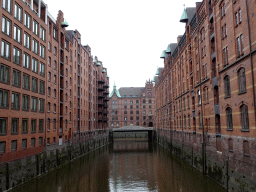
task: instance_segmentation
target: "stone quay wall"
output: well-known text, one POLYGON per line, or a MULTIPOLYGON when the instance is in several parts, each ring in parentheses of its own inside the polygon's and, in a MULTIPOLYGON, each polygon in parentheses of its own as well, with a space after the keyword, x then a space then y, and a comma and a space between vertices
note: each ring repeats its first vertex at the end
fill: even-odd
MULTIPOLYGON (((161 146, 169 151, 193 167, 197 169, 202 172, 224 188, 228 191, 235 192, 256 192, 256 168, 255 163, 250 159, 253 157, 247 157, 242 154, 237 154, 231 153, 224 147, 222 149, 222 151, 217 151, 216 146, 216 139, 209 139, 205 142, 205 146, 202 140, 202 134, 196 133, 191 132, 190 134, 179 131, 158 129, 156 131, 156 142, 161 146)), ((226 145, 226 141, 229 137, 221 136, 222 146, 226 145)), ((242 140, 242 138, 237 137, 236 140, 238 142, 242 140)), ((215 135, 208 135, 207 138, 213 138, 215 135)), ((256 142, 255 140, 251 142, 256 142)))
POLYGON ((105 133, 100 136, 83 141, 79 143, 75 143, 65 146, 57 148, 47 149, 42 152, 35 155, 30 156, 26 157, 10 162, 0 164, 0 192, 9 190, 16 187, 21 185, 26 182, 34 178, 44 175, 53 170, 66 163, 72 162, 73 160, 82 156, 89 152, 106 145, 109 143, 108 134, 109 133, 105 133))

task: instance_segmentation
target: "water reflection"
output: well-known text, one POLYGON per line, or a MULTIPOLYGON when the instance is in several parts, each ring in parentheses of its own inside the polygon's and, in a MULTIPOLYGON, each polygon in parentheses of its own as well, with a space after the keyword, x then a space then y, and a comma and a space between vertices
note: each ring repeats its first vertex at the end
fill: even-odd
POLYGON ((113 145, 92 152, 86 156, 61 167, 61 168, 52 172, 47 175, 37 179, 32 180, 14 191, 24 192, 45 191, 49 192, 53 191, 66 192, 86 191, 105 192, 111 191, 115 192, 128 191, 150 191, 193 192, 212 192, 216 191, 220 192, 224 190, 208 178, 206 178, 199 172, 193 169, 175 157, 171 155, 166 151, 156 146, 144 141, 115 141, 113 145))

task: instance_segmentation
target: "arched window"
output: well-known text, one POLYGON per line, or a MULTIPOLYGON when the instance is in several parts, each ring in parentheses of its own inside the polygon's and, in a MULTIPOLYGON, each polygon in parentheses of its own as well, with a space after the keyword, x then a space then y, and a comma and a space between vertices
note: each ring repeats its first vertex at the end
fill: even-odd
POLYGON ((119 127, 119 123, 118 124, 117 122, 116 127, 119 127))
POLYGON ((139 102, 140 101, 136 100, 136 104, 139 104, 139 102))
POLYGON ((137 109, 136 114, 139 114, 139 111, 137 109))
POLYGON ((152 115, 152 111, 150 109, 149 114, 150 115, 152 115))
POLYGON ((124 100, 124 104, 128 103, 126 102, 128 101, 124 100))
POLYGON ((133 111, 131 109, 130 114, 133 114, 133 111))
POLYGON ((133 104, 133 100, 130 100, 130 104, 133 104))
POLYGON ((233 152, 233 141, 230 137, 228 140, 228 150, 231 152, 233 152))
POLYGON ((111 127, 115 126, 114 125, 114 123, 111 123, 111 127))
POLYGON ((230 78, 227 74, 224 78, 224 85, 225 93, 225 97, 230 97, 231 96, 230 83, 230 78))
POLYGON ((146 111, 144 109, 143 114, 144 115, 146 115, 146 111))
POLYGON ((198 105, 201 105, 201 93, 199 89, 198 92, 198 105))
POLYGON ((249 126, 248 111, 248 107, 244 104, 240 107, 241 111, 241 116, 242 130, 249 130, 249 126))
POLYGON ((124 111, 124 114, 127 114, 127 111, 124 111))
POLYGON ((246 69, 243 68, 239 69, 238 74, 239 88, 239 93, 243 93, 246 92, 246 83, 245 70, 246 69))
POLYGON ((249 156, 250 153, 249 148, 249 143, 246 139, 244 142, 243 140, 243 149, 244 155, 249 156))
POLYGON ((145 103, 145 100, 143 100, 143 103, 145 103))
POLYGON ((201 130, 202 126, 202 117, 200 112, 198 113, 199 121, 199 127, 201 130))
POLYGON ((226 110, 227 120, 227 130, 233 130, 232 114, 232 110, 229 106, 226 110))

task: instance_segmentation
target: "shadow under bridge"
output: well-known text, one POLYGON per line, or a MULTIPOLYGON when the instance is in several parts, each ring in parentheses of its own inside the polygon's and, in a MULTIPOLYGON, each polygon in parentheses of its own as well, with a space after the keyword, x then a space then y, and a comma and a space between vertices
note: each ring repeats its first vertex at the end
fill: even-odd
MULTIPOLYGON (((109 141, 112 142, 114 141, 114 138, 117 138, 117 133, 147 133, 147 138, 149 142, 153 142, 154 141, 156 137, 155 128, 153 127, 144 127, 129 125, 131 126, 126 126, 118 128, 113 128, 109 129, 109 141)), ((135 135, 136 137, 136 134, 135 135)))

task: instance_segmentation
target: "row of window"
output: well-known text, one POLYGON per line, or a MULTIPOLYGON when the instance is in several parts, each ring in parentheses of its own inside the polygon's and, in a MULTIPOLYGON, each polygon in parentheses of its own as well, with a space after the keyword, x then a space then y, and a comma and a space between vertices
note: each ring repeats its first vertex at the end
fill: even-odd
MULTIPOLYGON (((31 119, 30 124, 29 123, 29 119, 25 118, 20 120, 22 121, 20 122, 19 118, 12 118, 11 121, 11 134, 17 134, 20 132, 23 134, 27 134, 29 131, 30 130, 30 133, 35 133, 38 131, 39 133, 43 132, 44 126, 44 119, 38 119, 40 120, 35 119, 31 119), (19 130, 19 125, 21 125, 21 130, 19 130), (29 128, 30 125, 30 129, 29 128)), ((0 133, 1 135, 5 135, 7 134, 8 120, 7 118, 0 118, 0 133)))
MULTIPOLYGON (((21 82, 22 84, 22 88, 28 90, 30 90, 30 87, 32 92, 38 92, 38 87, 39 87, 39 92, 40 94, 44 94, 45 92, 45 82, 41 80, 37 80, 39 79, 35 77, 29 77, 31 76, 25 73, 22 74, 21 71, 14 69, 13 68, 12 75, 12 86, 19 87, 21 87, 21 82), (22 83, 21 80, 21 76, 22 78, 22 83), (39 82, 39 86, 38 86, 38 82, 39 82), (31 78, 31 82, 30 80, 31 78), (31 83, 31 87, 30 85, 31 83)), ((4 65, 0 65, 0 81, 1 83, 10 84, 10 69, 9 67, 4 65)))
MULTIPOLYGON (((248 106, 244 104, 240 107, 240 113, 242 131, 248 131, 249 129, 249 121, 248 110, 248 106)), ((182 127, 187 128, 187 118, 188 116, 188 128, 191 128, 191 116, 189 115, 183 118, 180 116, 181 117, 177 117, 176 121, 174 121, 174 125, 178 127, 182 127)), ((229 107, 227 107, 226 110, 227 128, 228 131, 232 131, 233 130, 233 126, 232 109, 229 107)), ((202 116, 200 112, 198 114, 198 118, 199 128, 202 128, 202 116)), ((219 127, 219 123, 217 120, 216 123, 216 129, 220 129, 219 127)), ((208 122, 205 124, 210 127, 210 119, 207 119, 208 122)), ((218 130, 218 133, 220 133, 220 130, 218 130)))
MULTIPOLYGON (((35 97, 23 94, 22 97, 22 110, 25 111, 29 111, 29 108, 31 112, 37 112, 38 108, 39 110, 39 112, 44 112, 44 104, 45 100, 43 99, 37 99, 39 98, 35 97), (39 103, 38 101, 39 100, 39 103)), ((0 89, 0 107, 3 108, 9 108, 9 91, 7 90, 0 89)), ((16 110, 20 110, 20 105, 21 95, 20 93, 12 92, 11 97, 11 109, 16 110)))
MULTIPOLYGON (((0 144, 0 153, 5 153, 6 149, 6 143, 5 141, 1 141, 0 144)), ((12 140, 11 143, 11 149, 12 151, 16 151, 17 149, 17 140, 12 140)), ((22 145, 22 149, 27 149, 27 139, 22 139, 21 144, 22 145)), ((35 147, 36 145, 36 138, 31 138, 30 143, 31 143, 31 147, 35 147)), ((41 146, 42 146, 43 142, 43 137, 39 137, 38 140, 38 145, 41 146)))
MULTIPOLYGON (((22 18, 23 14, 23 10, 19 4, 15 3, 14 8, 14 16, 21 24, 23 21, 24 26, 26 26, 30 31, 32 26, 32 30, 35 35, 39 36, 39 23, 35 20, 33 20, 33 26, 31 25, 32 19, 31 15, 24 11, 24 18, 22 18)), ((12 0, 3 0, 3 8, 8 12, 11 14, 12 14, 12 0)), ((11 22, 8 18, 3 16, 3 17, 2 21, 4 21, 4 23, 2 22, 2 28, 6 29, 7 30, 11 28, 11 22)), ((45 41, 46 30, 41 26, 40 27, 40 39, 44 41, 45 41)), ((6 33, 9 37, 11 34, 7 34, 9 33, 7 31, 6 33)))
MULTIPOLYGON (((2 57, 8 60, 11 60, 11 44, 8 42, 4 40, 2 40, 1 43, 1 57, 2 57)), ((19 65, 21 65, 22 58, 22 51, 16 47, 13 47, 13 62, 19 65)), ((29 54, 24 52, 23 55, 23 66, 28 69, 30 69, 31 57, 29 54)), ((45 57, 45 48, 41 43, 39 52, 40 57, 44 59, 45 57)), ((37 41, 35 40, 33 40, 33 52, 37 54, 38 54, 38 47, 39 45, 37 41)), ((30 48, 30 44, 25 43, 24 46, 29 46, 30 48)), ((28 41, 30 42, 30 37, 27 36, 28 41)), ((34 58, 32 59, 36 60, 38 64, 38 61, 34 58)))

